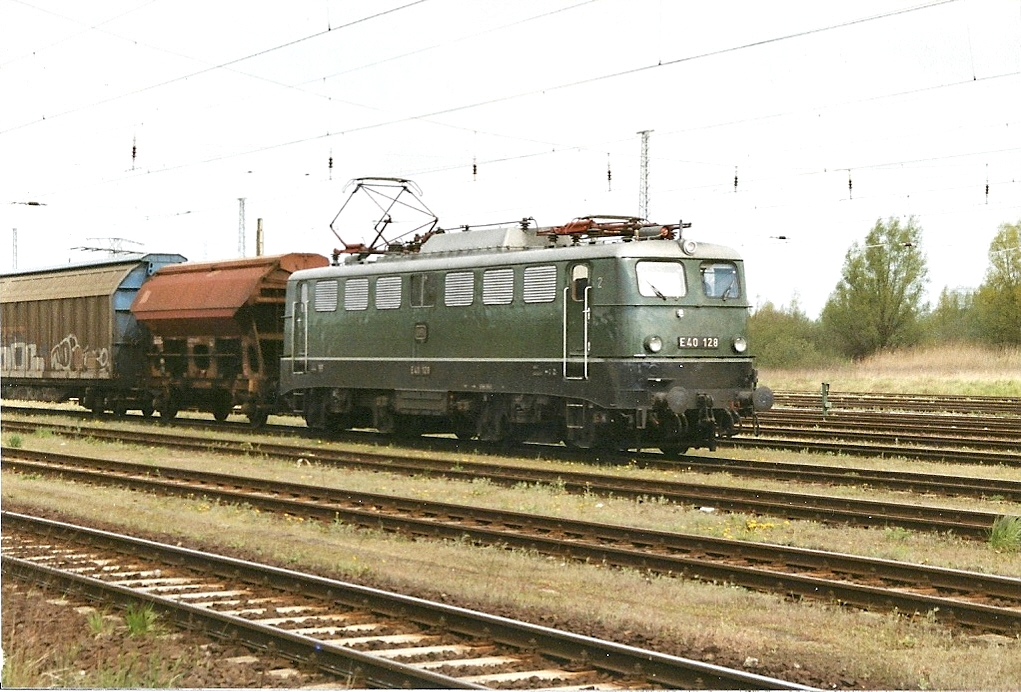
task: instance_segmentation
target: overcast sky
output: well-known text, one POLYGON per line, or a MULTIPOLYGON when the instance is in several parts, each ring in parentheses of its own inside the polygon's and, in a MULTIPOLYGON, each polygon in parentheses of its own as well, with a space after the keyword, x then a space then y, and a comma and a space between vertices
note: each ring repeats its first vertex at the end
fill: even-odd
MULTIPOLYGON (((120 246, 205 260, 238 257, 239 197, 246 198, 247 255, 253 254, 256 218, 264 218, 267 253, 306 251, 328 254, 338 243, 329 228, 352 177, 410 177, 444 227, 510 221, 529 216, 546 226, 590 214, 638 214, 641 130, 649 130, 649 218, 659 222, 691 221, 686 236, 733 246, 745 257, 752 302, 786 305, 794 298, 814 317, 836 284, 846 251, 881 218, 915 216, 922 228, 933 302, 943 287, 977 287, 985 274, 989 244, 1001 222, 1021 222, 1021 2, 1014 0, 803 2, 686 2, 667 0, 424 0, 247 2, 170 0, 0 0, 0 271, 12 268, 15 227, 20 270, 106 256, 72 248, 120 246)), ((354 206, 344 218, 348 242, 369 239, 374 209, 354 206)))

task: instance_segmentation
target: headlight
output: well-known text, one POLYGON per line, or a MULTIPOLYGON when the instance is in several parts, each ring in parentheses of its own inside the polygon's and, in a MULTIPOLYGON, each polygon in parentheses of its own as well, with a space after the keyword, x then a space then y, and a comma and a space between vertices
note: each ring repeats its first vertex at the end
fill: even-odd
POLYGON ((747 348, 747 340, 743 337, 739 336, 739 337, 734 338, 732 346, 735 353, 742 354, 746 352, 747 348))
POLYGON ((644 346, 647 351, 651 353, 657 353, 661 351, 663 344, 662 339, 658 336, 648 336, 644 342, 644 346))
POLYGON ((697 243, 693 240, 689 239, 682 242, 682 251, 689 256, 694 255, 697 249, 697 243))

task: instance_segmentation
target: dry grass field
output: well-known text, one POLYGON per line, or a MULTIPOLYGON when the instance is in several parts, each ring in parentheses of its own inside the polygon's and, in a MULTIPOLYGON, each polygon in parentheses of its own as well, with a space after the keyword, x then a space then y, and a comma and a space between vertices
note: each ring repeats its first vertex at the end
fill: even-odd
MULTIPOLYGON (((948 628, 926 614, 867 613, 820 601, 794 601, 738 588, 567 562, 530 553, 480 547, 458 542, 417 541, 337 524, 324 525, 264 514, 249 508, 212 503, 202 498, 167 498, 3 473, 2 507, 52 515, 107 528, 224 552, 571 629, 829 688, 864 689, 1017 689, 1021 674, 1021 639, 967 633, 948 628)), ((795 545, 1021 577, 1021 552, 999 551, 982 542, 898 529, 860 529, 756 516, 705 512, 648 498, 643 502, 568 493, 555 486, 503 488, 481 480, 472 483, 338 470, 312 464, 298 466, 255 456, 186 455, 154 449, 37 434, 17 439, 24 448, 72 450, 88 455, 230 472, 290 481, 716 536, 795 545)), ((821 381, 830 382, 834 391, 877 391, 1021 396, 1021 353, 968 349, 930 350, 883 356, 833 372, 761 373, 761 381, 777 389, 816 389, 821 381)), ((986 476, 1021 481, 1021 469, 960 467, 893 459, 861 459, 772 452, 746 452, 759 458, 986 476)), ((692 473, 681 468, 670 472, 623 467, 599 469, 607 473, 675 477, 688 482, 725 483, 771 487, 767 483, 692 473)), ((976 508, 1006 514, 1021 514, 1021 506, 992 499, 982 502, 926 497, 919 502, 976 508)), ((787 483, 785 489, 876 499, 884 493, 859 488, 823 488, 787 483)), ((33 662, 46 652, 19 651, 5 619, 4 646, 9 661, 33 662)), ((562 463, 532 457, 514 462, 549 467, 562 463)), ((35 684, 58 680, 52 671, 36 671, 35 684)), ((124 677, 107 672, 93 684, 116 680, 124 677)), ((154 686, 174 685, 174 681, 154 679, 154 686)))
POLYGON ((878 354, 859 362, 818 370, 778 370, 760 369, 760 381, 773 389, 807 391, 818 391, 821 382, 829 382, 832 392, 879 392, 921 394, 947 394, 1021 397, 1021 348, 1004 349, 958 344, 948 344, 944 346, 922 347, 878 354))

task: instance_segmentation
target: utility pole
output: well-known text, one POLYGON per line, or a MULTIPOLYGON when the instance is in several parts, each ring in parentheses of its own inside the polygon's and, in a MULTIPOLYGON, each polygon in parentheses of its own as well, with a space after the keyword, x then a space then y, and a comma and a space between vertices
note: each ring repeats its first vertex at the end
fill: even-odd
POLYGON ((648 219, 649 201, 649 136, 653 130, 645 130, 637 132, 641 137, 640 179, 639 200, 639 216, 643 219, 648 219))
POLYGON ((245 217, 245 197, 238 198, 239 204, 239 215, 238 238, 238 255, 242 258, 246 256, 246 240, 245 217))

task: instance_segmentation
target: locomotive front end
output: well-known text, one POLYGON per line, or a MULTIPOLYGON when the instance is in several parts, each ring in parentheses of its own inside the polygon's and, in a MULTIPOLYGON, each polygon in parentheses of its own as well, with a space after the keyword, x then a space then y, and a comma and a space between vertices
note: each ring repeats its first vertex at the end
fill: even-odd
POLYGON ((694 446, 715 449, 717 438, 735 435, 741 421, 771 407, 774 395, 767 387, 759 387, 747 335, 749 311, 742 259, 730 248, 686 240, 625 245, 626 253, 618 259, 617 299, 600 301, 593 295, 594 308, 607 332, 617 335, 614 343, 603 345, 623 357, 631 356, 632 386, 641 400, 637 408, 635 427, 643 443, 658 446, 667 453, 679 454, 694 446))

